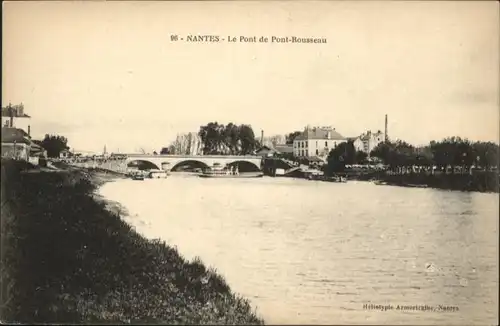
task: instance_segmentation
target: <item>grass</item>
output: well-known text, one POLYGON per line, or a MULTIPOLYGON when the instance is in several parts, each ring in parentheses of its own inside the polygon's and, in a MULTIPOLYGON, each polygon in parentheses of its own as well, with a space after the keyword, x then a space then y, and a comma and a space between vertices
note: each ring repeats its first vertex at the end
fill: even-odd
POLYGON ((21 174, 18 166, 12 162, 2 161, 2 267, 2 319, 9 322, 32 323, 151 323, 174 324, 264 324, 246 300, 232 293, 227 283, 215 270, 207 269, 199 259, 188 262, 176 250, 159 241, 149 241, 137 233, 116 214, 105 209, 105 203, 94 199, 92 193, 96 186, 91 176, 77 171, 61 173, 41 173, 21 174))

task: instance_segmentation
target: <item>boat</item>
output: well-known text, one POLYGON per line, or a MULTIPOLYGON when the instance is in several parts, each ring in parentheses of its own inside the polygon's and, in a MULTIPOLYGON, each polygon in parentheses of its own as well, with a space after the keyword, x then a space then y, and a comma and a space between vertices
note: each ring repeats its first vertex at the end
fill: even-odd
POLYGON ((129 177, 133 180, 144 180, 145 178, 144 172, 137 170, 139 171, 134 171, 129 173, 129 177))
POLYGON ((135 174, 131 176, 132 180, 143 180, 145 179, 143 175, 141 174, 135 174))
POLYGON ((208 178, 254 178, 263 177, 263 173, 259 171, 260 172, 248 172, 240 174, 236 167, 236 170, 230 169, 217 163, 216 162, 213 166, 203 170, 199 177, 208 178))
POLYGON ((337 176, 333 176, 328 179, 328 181, 333 182, 346 183, 347 181, 347 176, 343 176, 335 175, 337 176))
POLYGON ((263 177, 263 173, 261 172, 246 172, 248 173, 238 174, 221 174, 203 173, 199 175, 199 177, 206 178, 258 178, 263 177))
POLYGON ((168 175, 167 171, 163 170, 156 169, 152 169, 148 171, 147 176, 147 177, 152 179, 167 178, 168 176, 168 175))
POLYGON ((417 188, 427 188, 428 186, 424 184, 405 184, 402 186, 406 187, 417 188))

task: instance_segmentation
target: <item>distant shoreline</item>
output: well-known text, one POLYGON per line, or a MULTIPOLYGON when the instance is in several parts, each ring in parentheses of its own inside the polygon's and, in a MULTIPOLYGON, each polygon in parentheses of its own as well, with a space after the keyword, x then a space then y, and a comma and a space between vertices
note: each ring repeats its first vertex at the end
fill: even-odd
MULTIPOLYGON (((499 193, 499 176, 498 172, 492 171, 479 171, 472 174, 442 174, 429 175, 416 173, 400 174, 390 174, 381 171, 357 172, 346 171, 335 174, 342 176, 347 176, 347 180, 361 181, 366 182, 375 182, 382 185, 404 187, 427 188, 445 190, 474 192, 489 193, 499 193)), ((277 176, 280 177, 302 179, 316 181, 331 182, 327 177, 321 176, 308 179, 306 175, 298 173, 292 176, 277 176)))
POLYGON ((384 183, 386 185, 404 187, 424 187, 434 189, 488 193, 499 193, 499 176, 498 172, 490 171, 479 171, 472 174, 444 174, 444 173, 432 175, 415 173, 401 174, 391 174, 376 172, 357 175, 347 177, 351 180, 368 181, 376 181, 384 183))

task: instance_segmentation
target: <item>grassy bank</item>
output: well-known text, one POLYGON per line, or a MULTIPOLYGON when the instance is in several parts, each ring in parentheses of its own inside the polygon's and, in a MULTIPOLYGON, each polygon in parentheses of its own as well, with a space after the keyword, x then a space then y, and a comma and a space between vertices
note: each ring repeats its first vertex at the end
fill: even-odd
POLYGON ((208 270, 200 261, 189 262, 182 258, 176 250, 158 241, 149 241, 138 234, 116 214, 106 210, 105 203, 93 198, 92 193, 96 186, 104 181, 81 171, 20 173, 11 162, 2 162, 2 288, 2 320, 26 323, 117 323, 260 324, 264 323, 253 312, 247 301, 233 294, 225 281, 212 270, 208 270))

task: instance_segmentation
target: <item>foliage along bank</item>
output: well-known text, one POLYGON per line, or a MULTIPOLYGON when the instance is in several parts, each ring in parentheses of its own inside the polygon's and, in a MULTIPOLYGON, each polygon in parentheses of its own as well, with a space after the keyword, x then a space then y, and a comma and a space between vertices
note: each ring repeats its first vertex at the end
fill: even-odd
POLYGON ((232 293, 225 280, 213 270, 207 268, 198 260, 188 262, 174 249, 158 241, 149 241, 138 234, 116 214, 107 210, 104 203, 94 200, 95 183, 81 172, 34 173, 22 174, 18 162, 2 161, 2 320, 12 322, 33 323, 160 323, 211 324, 262 324, 246 300, 232 293))
MULTIPOLYGON (((382 142, 370 152, 372 161, 384 163, 387 167, 387 172, 370 172, 365 174, 372 178, 379 179, 395 185, 408 185, 412 184, 425 185, 436 188, 473 191, 498 192, 499 177, 498 172, 500 150, 498 145, 492 142, 474 142, 458 137, 449 137, 439 141, 432 141, 426 146, 416 147, 402 140, 382 142)), ((345 173, 347 164, 358 164, 364 161, 364 157, 359 157, 351 141, 339 145, 329 153, 325 170, 326 174, 345 173)))

